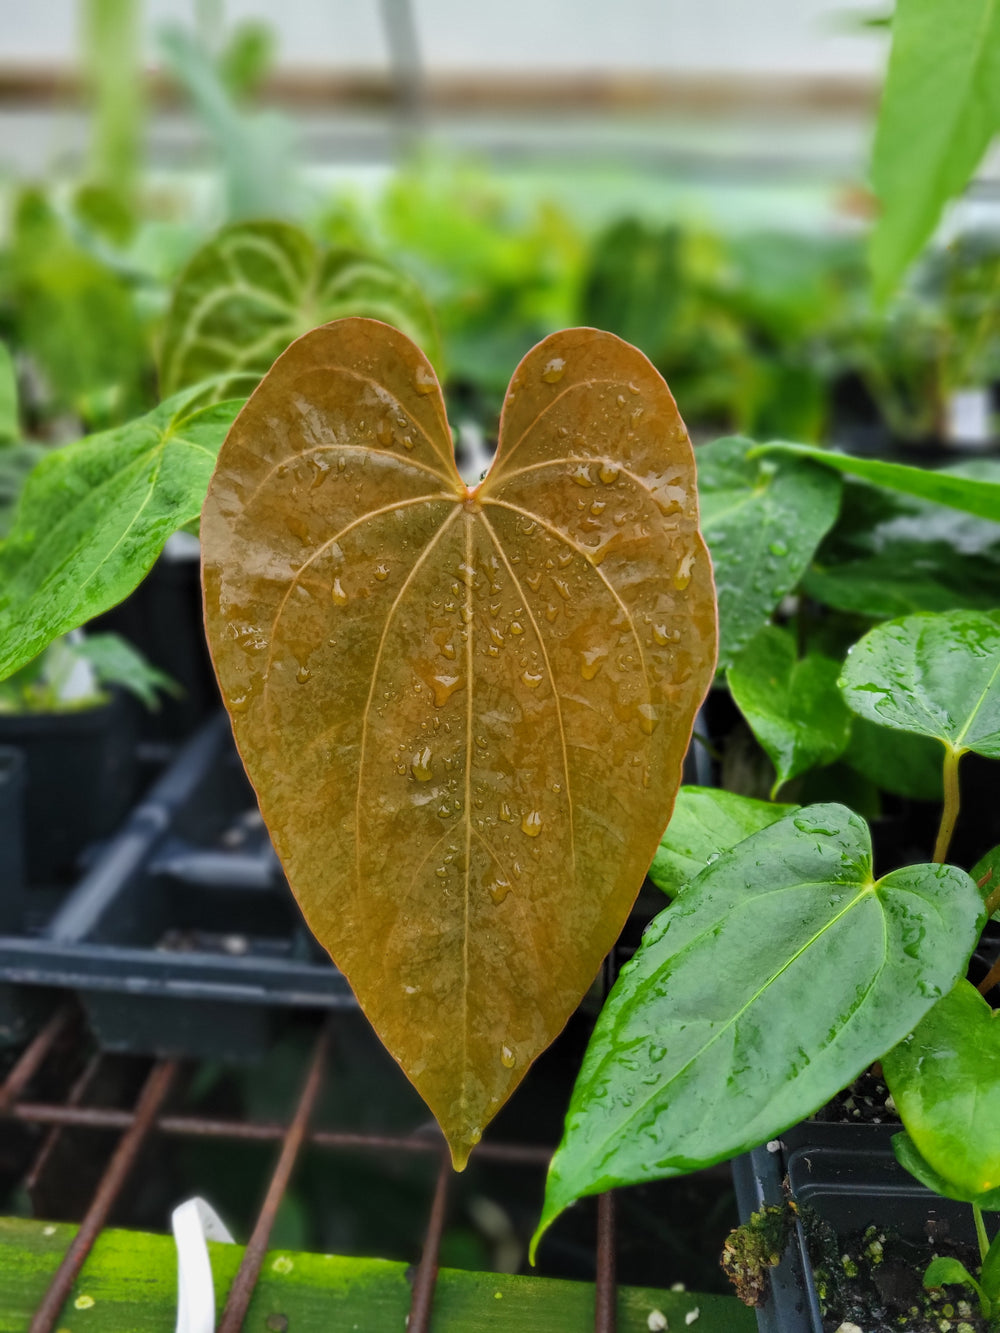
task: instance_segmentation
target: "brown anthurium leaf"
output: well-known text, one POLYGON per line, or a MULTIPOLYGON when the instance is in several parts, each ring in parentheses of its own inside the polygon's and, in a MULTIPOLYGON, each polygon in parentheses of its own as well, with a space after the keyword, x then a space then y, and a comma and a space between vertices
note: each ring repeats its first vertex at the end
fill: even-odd
POLYGON ((473 491, 458 478, 441 392, 426 357, 397 329, 361 318, 337 321, 303 336, 278 359, 235 422, 221 450, 201 522, 208 636, 238 745, 281 860, 310 927, 345 973, 378 1033, 436 1115, 460 1168, 486 1125, 578 1004, 623 925, 670 815, 695 712, 713 676, 717 617, 709 559, 698 532, 693 452, 669 390, 642 353, 611 335, 584 328, 555 333, 527 355, 510 382, 496 462, 473 491))

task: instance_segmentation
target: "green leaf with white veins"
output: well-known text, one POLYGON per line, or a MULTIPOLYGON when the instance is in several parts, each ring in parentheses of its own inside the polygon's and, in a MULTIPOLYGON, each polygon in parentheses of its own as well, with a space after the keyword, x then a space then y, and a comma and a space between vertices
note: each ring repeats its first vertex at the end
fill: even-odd
POLYGON ((346 250, 320 250, 306 233, 289 224, 271 221, 238 223, 225 227, 193 256, 176 283, 167 317, 160 359, 161 391, 166 394, 216 375, 220 378, 215 398, 249 394, 276 359, 295 339, 317 325, 348 315, 362 315, 394 325, 418 343, 433 361, 437 359, 438 343, 433 318, 423 297, 413 281, 382 260, 346 250))
POLYGON ((841 674, 840 687, 848 706, 856 713, 883 727, 935 737, 957 755, 971 750, 991 758, 1000 758, 1000 612, 958 610, 945 614, 920 614, 885 623, 868 632, 851 650, 841 674))
POLYGON ((633 960, 624 968, 598 1019, 570 1104, 564 1135, 550 1167, 543 1215, 533 1244, 559 1213, 577 1198, 621 1185, 682 1174, 731 1157, 778 1134, 820 1106, 908 1033, 964 970, 982 923, 984 905, 972 879, 962 870, 942 865, 914 865, 873 880, 869 829, 863 820, 839 804, 805 807, 746 839, 708 866, 649 927, 633 960))
POLYGON ((773 763, 777 776, 771 792, 772 798, 785 782, 808 769, 832 763, 846 749, 851 733, 851 715, 837 691, 838 664, 832 659, 814 652, 799 660, 792 635, 774 626, 767 626, 751 641, 730 667, 726 677, 735 702, 773 763))
POLYGON ((680 789, 670 821, 648 873, 649 877, 659 888, 672 897, 697 876, 709 862, 747 837, 797 809, 794 805, 757 800, 720 789, 685 786, 680 789))
POLYGON ((138 585, 157 557, 168 536, 199 516, 219 448, 242 403, 228 402, 191 412, 189 404, 201 394, 191 389, 161 404, 145 417, 53 450, 29 474, 7 539, 0 546, 0 680, 28 662, 58 636, 116 605, 138 585))
POLYGON ((757 446, 749 440, 733 436, 696 448, 701 527, 711 555, 718 597, 720 637, 719 668, 722 672, 763 626, 783 597, 797 587, 821 539, 836 521, 842 485, 832 473, 809 462, 748 457, 757 446))

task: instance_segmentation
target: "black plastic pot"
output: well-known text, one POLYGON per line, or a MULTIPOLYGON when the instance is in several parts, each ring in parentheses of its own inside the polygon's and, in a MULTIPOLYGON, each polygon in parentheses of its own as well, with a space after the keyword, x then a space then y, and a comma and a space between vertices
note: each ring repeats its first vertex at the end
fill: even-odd
POLYGON ((74 878, 80 854, 88 844, 108 836, 120 824, 135 797, 137 778, 135 715, 133 701, 117 693, 98 706, 57 713, 0 714, 0 745, 16 747, 25 755, 24 836, 27 881, 32 885, 43 885, 74 878))
POLYGON ((24 913, 24 877, 23 814, 24 759, 20 750, 0 746, 0 931, 11 931, 20 928, 24 913))
POLYGON ((37 1017, 39 996, 67 990, 77 993, 103 1046, 134 1053, 234 1059, 258 1057, 267 1047, 280 1014, 290 1007, 353 1008, 357 1004, 345 980, 306 929, 270 845, 232 741, 228 718, 219 714, 190 740, 39 933, 0 935, 0 1034, 22 1033, 37 1017))
POLYGON ((974 1226, 969 1206, 939 1197, 924 1188, 896 1161, 890 1142, 899 1125, 803 1123, 788 1131, 769 1148, 764 1145, 734 1160, 732 1170, 741 1222, 765 1205, 780 1205, 791 1196, 800 1212, 781 1263, 770 1271, 770 1296, 757 1313, 759 1333, 825 1333, 801 1213, 810 1209, 840 1236, 858 1232, 872 1225, 916 1242, 926 1241, 929 1234, 948 1235, 965 1243, 975 1244, 974 1226))

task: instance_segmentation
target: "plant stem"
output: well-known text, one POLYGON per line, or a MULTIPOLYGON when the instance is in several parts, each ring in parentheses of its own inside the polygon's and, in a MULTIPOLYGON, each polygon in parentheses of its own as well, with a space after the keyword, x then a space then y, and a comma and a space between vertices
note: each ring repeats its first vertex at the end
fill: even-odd
POLYGON ((989 1250, 989 1242, 986 1231, 982 1211, 978 1204, 972 1203, 973 1212, 980 1254, 981 1262, 985 1262, 986 1257, 989 1250))
POLYGON ((942 864, 946 857, 959 812, 960 800, 958 778, 958 763, 963 751, 956 751, 950 745, 946 745, 943 769, 944 803, 932 861, 942 864))

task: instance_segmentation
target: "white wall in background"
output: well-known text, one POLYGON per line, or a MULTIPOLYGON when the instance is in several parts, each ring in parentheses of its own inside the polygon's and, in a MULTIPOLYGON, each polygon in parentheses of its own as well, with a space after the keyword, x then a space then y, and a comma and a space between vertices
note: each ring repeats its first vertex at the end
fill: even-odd
MULTIPOLYGON (((888 0, 600 0, 411 0, 426 66, 443 72, 541 70, 681 71, 762 75, 877 74, 884 58, 884 36, 860 29, 861 17, 886 10, 888 0)), ((224 11, 228 22, 251 17, 269 20, 279 31, 282 65, 377 68, 386 65, 381 0, 226 0, 224 11)), ((0 0, 0 63, 71 63, 76 54, 77 0, 0 0)), ((193 20, 194 0, 145 0, 150 56, 153 30, 166 19, 193 20)))

